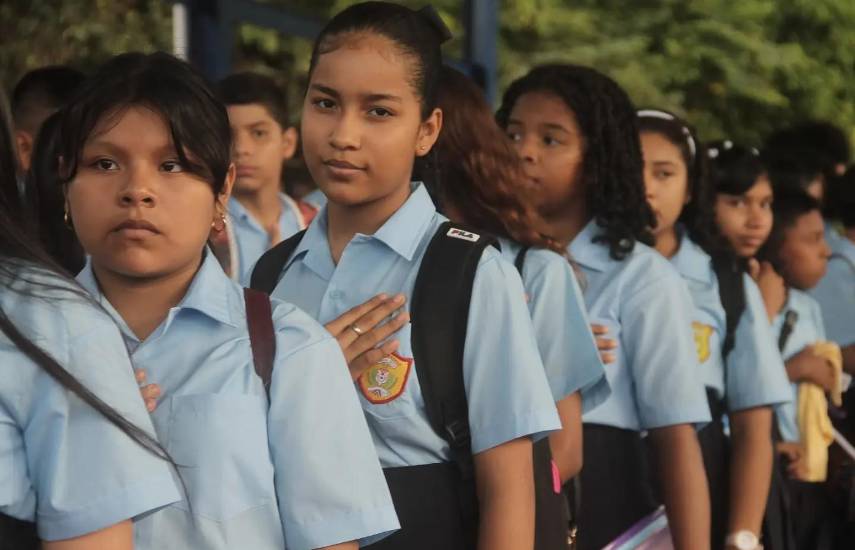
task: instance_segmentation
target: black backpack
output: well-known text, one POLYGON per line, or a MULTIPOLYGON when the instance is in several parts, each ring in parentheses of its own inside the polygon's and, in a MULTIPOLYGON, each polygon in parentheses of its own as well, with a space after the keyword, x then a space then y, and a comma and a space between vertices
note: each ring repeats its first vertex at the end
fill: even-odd
POLYGON ((743 278, 743 272, 737 260, 727 255, 717 255, 712 258, 712 265, 719 284, 719 296, 726 315, 726 333, 722 345, 722 359, 726 360, 729 354, 733 350, 735 343, 735 336, 739 321, 746 307, 746 302, 743 278))
MULTIPOLYGON (((496 238, 463 225, 445 222, 437 230, 427 248, 417 276, 410 305, 412 350, 418 365, 417 373, 429 420, 435 432, 447 442, 462 481, 466 483, 474 481, 474 465, 472 455, 467 401, 463 376, 463 358, 472 289, 477 268, 484 251, 489 246, 499 247, 496 238)), ((564 518, 560 493, 556 494, 553 489, 551 456, 547 437, 534 444, 534 466, 537 512, 535 549, 540 550, 566 548, 566 522, 564 518), (542 502, 550 502, 546 508, 542 502)), ((251 275, 250 288, 270 294, 274 290, 288 261, 305 235, 303 231, 278 244, 259 259, 251 275)), ((478 507, 475 494, 470 505, 478 507)))

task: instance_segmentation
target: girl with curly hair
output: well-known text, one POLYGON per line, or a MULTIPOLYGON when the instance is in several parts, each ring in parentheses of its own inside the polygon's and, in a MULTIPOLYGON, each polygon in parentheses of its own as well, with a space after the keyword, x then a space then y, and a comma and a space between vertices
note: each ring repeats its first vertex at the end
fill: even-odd
POLYGON ((583 415, 584 465, 580 478, 583 504, 580 511, 578 544, 581 549, 599 549, 656 509, 643 432, 652 445, 675 548, 709 549, 709 496, 700 450, 693 424, 710 420, 702 383, 699 378, 691 328, 691 298, 678 273, 651 248, 654 217, 645 200, 636 111, 626 94, 615 82, 593 69, 570 65, 548 65, 535 68, 508 88, 497 117, 523 161, 523 169, 549 233, 567 248, 586 276, 585 300, 593 322, 606 325, 617 342, 616 361, 605 370, 613 393, 601 406, 583 415))
MULTIPOLYGON (((441 70, 438 103, 444 114, 444 127, 436 146, 436 170, 425 172, 441 208, 452 220, 487 229, 499 238, 503 256, 520 270, 541 356, 562 423, 562 430, 552 433, 544 450, 535 447, 536 469, 542 454, 550 455, 557 467, 562 485, 579 473, 582 465, 581 415, 583 410, 591 410, 608 397, 610 391, 588 321, 582 292, 566 253, 558 242, 542 233, 543 221, 525 196, 527 190, 519 184, 525 180, 519 157, 506 139, 481 91, 473 81, 453 68, 445 67, 441 70)), ((567 523, 559 493, 547 491, 538 495, 536 510, 536 539, 545 543, 535 548, 566 548, 567 523), (552 521, 563 516, 565 521, 552 521)), ((536 485, 543 473, 535 469, 536 485)))

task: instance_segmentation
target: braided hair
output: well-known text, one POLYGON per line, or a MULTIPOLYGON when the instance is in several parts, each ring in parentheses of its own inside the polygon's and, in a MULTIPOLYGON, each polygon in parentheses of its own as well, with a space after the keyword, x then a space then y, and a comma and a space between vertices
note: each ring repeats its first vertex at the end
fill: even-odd
POLYGON ((624 90, 610 78, 591 68, 566 64, 552 64, 534 68, 528 74, 512 83, 504 95, 497 117, 501 127, 507 127, 510 114, 519 98, 527 93, 540 92, 553 94, 562 100, 575 115, 586 144, 582 165, 582 182, 589 212, 604 233, 594 240, 608 245, 612 259, 621 260, 632 251, 637 241, 652 245, 654 240, 649 228, 655 223, 655 218, 646 200, 643 178, 643 158, 641 152, 635 108, 624 90))

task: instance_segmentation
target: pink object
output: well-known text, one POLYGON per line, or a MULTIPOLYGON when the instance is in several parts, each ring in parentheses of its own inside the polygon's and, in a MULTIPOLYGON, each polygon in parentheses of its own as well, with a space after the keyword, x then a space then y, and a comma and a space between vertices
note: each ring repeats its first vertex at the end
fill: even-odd
POLYGON ((560 494, 562 489, 559 470, 554 460, 551 461, 553 484, 553 489, 556 494, 560 494))

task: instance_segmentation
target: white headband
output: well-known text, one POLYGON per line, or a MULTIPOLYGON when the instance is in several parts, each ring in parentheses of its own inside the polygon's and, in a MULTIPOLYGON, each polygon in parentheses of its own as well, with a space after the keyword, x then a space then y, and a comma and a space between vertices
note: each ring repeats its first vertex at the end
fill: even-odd
MULTIPOLYGON (((641 110, 637 112, 637 116, 641 118, 645 117, 650 118, 655 118, 670 121, 677 121, 676 117, 669 113, 659 110, 647 109, 645 110, 641 110)), ((686 127, 681 125, 681 130, 688 144, 692 159, 693 161, 697 153, 697 150, 695 142, 690 130, 686 127)))

